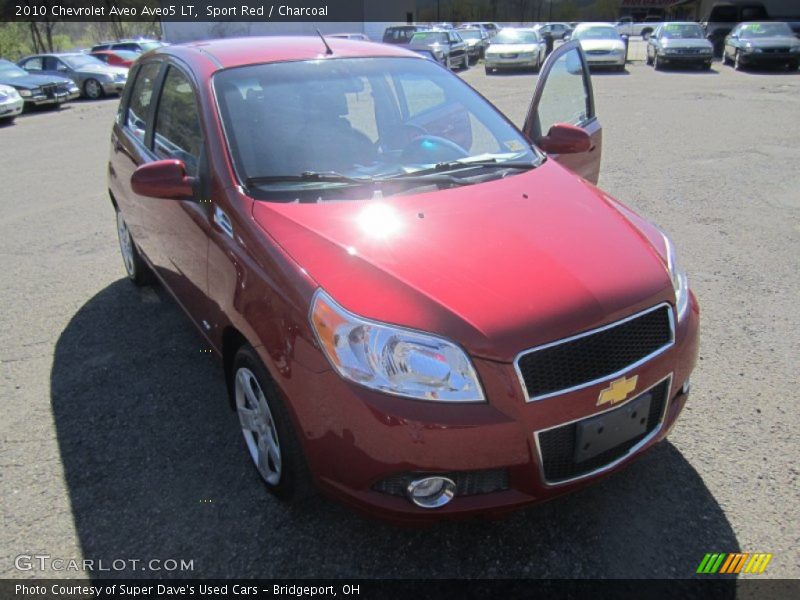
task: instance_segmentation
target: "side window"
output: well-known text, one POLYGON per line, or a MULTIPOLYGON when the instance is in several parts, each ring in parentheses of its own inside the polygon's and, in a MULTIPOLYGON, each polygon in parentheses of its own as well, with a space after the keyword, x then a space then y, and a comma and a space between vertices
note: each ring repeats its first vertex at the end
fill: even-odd
POLYGON ((140 141, 144 142, 147 120, 155 82, 162 64, 158 62, 152 62, 144 65, 138 71, 131 94, 124 126, 140 141))
POLYGON ((32 71, 43 71, 43 61, 42 57, 35 57, 30 59, 29 59, 22 64, 22 66, 25 70, 32 71))
POLYGON ((69 72, 68 66, 62 61, 58 59, 52 58, 48 58, 46 62, 46 70, 54 70, 63 73, 69 72))
POLYGON ((580 125, 590 119, 589 95, 582 62, 577 48, 573 48, 557 58, 548 74, 538 106, 538 115, 541 135, 546 135, 553 124, 561 123, 580 125))
POLYGON ((444 89, 429 79, 420 77, 405 77, 397 80, 399 90, 406 99, 408 112, 407 118, 412 118, 421 113, 443 105, 446 101, 444 89))
POLYGON ((195 94, 190 82, 176 67, 169 67, 160 96, 155 121, 155 153, 162 158, 175 158, 184 161, 188 173, 196 176, 202 145, 202 135, 195 94))

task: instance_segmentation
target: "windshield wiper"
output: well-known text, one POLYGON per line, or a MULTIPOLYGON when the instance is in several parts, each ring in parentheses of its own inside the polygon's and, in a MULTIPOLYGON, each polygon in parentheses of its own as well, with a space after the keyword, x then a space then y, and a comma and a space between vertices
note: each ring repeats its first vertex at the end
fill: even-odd
POLYGON ((433 167, 400 174, 388 177, 387 179, 404 179, 406 178, 468 169, 476 167, 488 167, 504 169, 504 168, 522 170, 532 169, 539 166, 539 161, 504 161, 493 158, 488 159, 469 161, 453 161, 437 163, 433 167))
POLYGON ((372 182, 372 178, 353 178, 334 171, 317 172, 315 171, 306 171, 298 175, 276 175, 248 177, 245 181, 246 186, 260 185, 274 183, 301 182, 341 183, 358 184, 363 184, 372 182))

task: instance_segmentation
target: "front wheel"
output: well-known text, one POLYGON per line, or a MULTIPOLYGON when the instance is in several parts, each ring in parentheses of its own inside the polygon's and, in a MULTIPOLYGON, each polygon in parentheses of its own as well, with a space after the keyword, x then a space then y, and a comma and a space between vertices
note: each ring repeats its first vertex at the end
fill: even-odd
POLYGON ((469 60, 469 56, 465 52, 463 59, 463 61, 461 67, 464 71, 468 70, 470 65, 469 60))
POLYGON ((738 71, 744 70, 743 69, 743 65, 740 57, 740 53, 737 49, 734 56, 734 69, 738 71))
POLYGON ((662 61, 660 61, 657 53, 656 53, 653 58, 653 63, 652 63, 655 70, 661 70, 663 66, 662 61))
POLYGON ((101 98, 104 94, 103 88, 99 81, 92 79, 88 79, 84 84, 84 94, 87 98, 95 100, 101 98))
POLYGON ((151 272, 141 256, 133 240, 121 211, 117 210, 116 215, 118 237, 121 253, 128 278, 137 286, 144 286, 151 282, 151 272))
POLYGON ((245 344, 236 354, 232 368, 232 388, 233 398, 247 450, 255 467, 268 490, 277 497, 288 502, 301 500, 313 494, 313 485, 301 446, 297 438, 291 418, 278 393, 273 382, 254 349, 245 344))

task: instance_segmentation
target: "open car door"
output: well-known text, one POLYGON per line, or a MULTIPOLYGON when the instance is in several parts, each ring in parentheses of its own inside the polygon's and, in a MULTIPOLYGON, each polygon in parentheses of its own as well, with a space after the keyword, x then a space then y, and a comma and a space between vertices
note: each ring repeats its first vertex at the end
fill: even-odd
POLYGON ((549 56, 542 67, 523 129, 528 138, 552 158, 587 180, 596 184, 599 176, 602 142, 602 130, 595 114, 593 94, 590 72, 579 42, 570 41, 554 50, 549 56))

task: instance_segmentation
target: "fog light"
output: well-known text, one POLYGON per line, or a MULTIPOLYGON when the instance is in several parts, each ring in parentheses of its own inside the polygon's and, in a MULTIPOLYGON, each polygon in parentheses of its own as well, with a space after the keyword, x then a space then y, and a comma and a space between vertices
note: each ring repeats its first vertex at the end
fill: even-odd
POLYGON ((406 491, 409 498, 412 502, 418 506, 429 509, 442 507, 451 501, 455 493, 455 483, 450 478, 433 476, 412 481, 408 486, 406 491))

